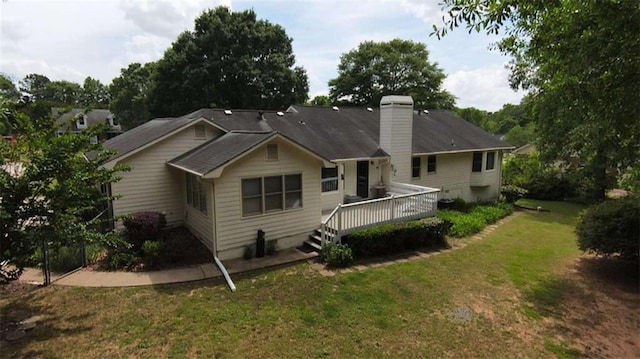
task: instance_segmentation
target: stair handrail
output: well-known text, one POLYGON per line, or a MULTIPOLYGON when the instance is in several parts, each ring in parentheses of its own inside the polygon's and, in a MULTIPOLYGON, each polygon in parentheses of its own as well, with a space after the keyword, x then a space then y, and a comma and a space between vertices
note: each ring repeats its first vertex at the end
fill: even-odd
MULTIPOLYGON (((337 213, 339 213, 343 205, 342 204, 338 204, 325 220, 324 219, 321 223, 321 247, 324 248, 325 241, 328 239, 327 230, 327 225, 333 218, 337 213)), ((339 232, 341 228, 333 228, 335 229, 339 232)))

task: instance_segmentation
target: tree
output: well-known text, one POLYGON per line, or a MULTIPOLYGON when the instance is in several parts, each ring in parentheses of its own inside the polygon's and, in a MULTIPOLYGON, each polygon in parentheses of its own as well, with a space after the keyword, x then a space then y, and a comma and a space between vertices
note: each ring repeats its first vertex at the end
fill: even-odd
POLYGON ((329 106, 333 105, 331 100, 328 96, 324 95, 317 95, 312 99, 308 101, 308 104, 314 106, 329 106))
POLYGON ((24 94, 23 102, 33 102, 37 100, 41 100, 45 99, 45 93, 47 85, 51 82, 49 78, 43 75, 33 73, 25 76, 23 80, 20 81, 20 89, 24 94))
POLYGON ((150 108, 153 116, 169 116, 180 115, 204 107, 245 108, 258 108, 271 109, 282 108, 293 103, 304 103, 308 96, 308 80, 305 70, 300 67, 294 67, 295 59, 291 45, 292 39, 288 37, 283 28, 264 20, 257 20, 254 11, 232 12, 224 6, 203 12, 195 21, 195 29, 181 34, 158 62, 155 83, 150 96, 150 108))
POLYGON ((528 106, 535 121, 538 135, 538 147, 546 160, 561 158, 569 165, 576 164, 566 170, 574 171, 581 176, 590 196, 596 199, 604 198, 606 189, 614 185, 618 173, 623 169, 640 167, 640 103, 637 96, 640 91, 640 30, 640 8, 637 2, 622 0, 598 1, 572 0, 559 1, 527 0, 502 1, 494 0, 444 0, 444 6, 450 16, 444 27, 435 29, 434 33, 439 37, 461 24, 465 24, 471 30, 505 34, 497 48, 513 57, 510 63, 512 86, 531 90, 528 106), (567 161, 572 157, 580 161, 567 161))
POLYGON ((152 118, 149 108, 149 98, 155 74, 155 63, 148 63, 144 65, 138 63, 134 63, 121 70, 120 76, 113 79, 111 84, 108 89, 111 97, 110 109, 114 114, 123 128, 130 129, 144 123, 152 118))
MULTIPOLYGON (((15 144, 10 144, 5 141, 0 142, 0 242, 0 263, 9 259, 18 269, 18 274, 45 240, 53 247, 64 246, 82 241, 91 242, 103 240, 109 236, 96 232, 94 225, 99 224, 96 218, 97 210, 104 201, 111 199, 100 192, 100 185, 116 181, 118 172, 124 170, 121 166, 111 169, 102 168, 112 154, 98 144, 91 144, 90 137, 107 130, 106 124, 90 128, 79 134, 56 134, 57 129, 50 118, 30 119, 21 113, 11 110, 6 102, 2 102, 2 115, 8 119, 20 134, 15 144), (91 156, 84 155, 93 152, 91 156)), ((0 280, 9 278, 2 278, 6 271, 0 267, 0 280)))
POLYGON ((85 78, 79 98, 79 102, 81 106, 86 107, 106 108, 109 104, 109 92, 107 87, 98 80, 90 77, 85 78))
POLYGON ((455 102, 455 97, 441 88, 445 75, 437 65, 428 61, 429 54, 425 45, 408 40, 395 39, 388 42, 379 42, 367 41, 360 44, 357 49, 352 50, 342 55, 338 69, 338 77, 329 81, 330 97, 333 102, 343 100, 351 104, 361 106, 377 106, 383 96, 393 94, 412 95, 416 108, 441 108, 452 109, 455 102))
POLYGON ((55 103, 59 106, 79 106, 82 101, 80 99, 83 91, 81 86, 77 83, 64 80, 57 81, 51 81, 45 86, 44 93, 42 100, 55 103))
POLYGON ((13 82, 11 78, 4 74, 0 73, 0 98, 7 99, 14 102, 20 100, 21 95, 13 82))

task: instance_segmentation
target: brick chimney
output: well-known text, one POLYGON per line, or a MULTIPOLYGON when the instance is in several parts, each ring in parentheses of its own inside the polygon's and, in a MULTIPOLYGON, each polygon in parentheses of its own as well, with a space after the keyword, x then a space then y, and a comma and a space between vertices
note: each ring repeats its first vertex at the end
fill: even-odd
POLYGON ((391 95, 382 97, 380 104, 380 129, 379 144, 382 149, 391 155, 391 176, 390 180, 394 182, 410 183, 411 177, 412 143, 413 111, 413 99, 409 96, 391 95))

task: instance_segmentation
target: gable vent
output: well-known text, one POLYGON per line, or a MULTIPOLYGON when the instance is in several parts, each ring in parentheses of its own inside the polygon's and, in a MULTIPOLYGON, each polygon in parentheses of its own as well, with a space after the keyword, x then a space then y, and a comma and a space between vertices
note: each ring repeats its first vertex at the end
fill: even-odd
POLYGON ((205 139, 206 135, 206 131, 205 126, 204 124, 198 124, 194 126, 194 138, 197 139, 205 139))
POLYGON ((224 110, 225 115, 232 115, 232 111, 230 110, 224 110))
POLYGON ((278 148, 277 144, 268 144, 267 147, 267 160, 270 161, 277 161, 278 159, 278 148))

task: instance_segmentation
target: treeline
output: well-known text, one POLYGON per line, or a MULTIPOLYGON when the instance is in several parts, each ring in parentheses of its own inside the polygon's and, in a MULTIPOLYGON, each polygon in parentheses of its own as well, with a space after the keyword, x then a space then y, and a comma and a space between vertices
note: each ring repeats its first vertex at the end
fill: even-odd
POLYGON ((525 105, 522 103, 517 105, 511 104, 506 104, 499 110, 495 112, 489 112, 472 107, 453 109, 459 116, 471 123, 482 128, 488 132, 497 135, 503 135, 505 141, 514 146, 519 147, 535 141, 535 123, 532 116, 527 113, 525 105))

